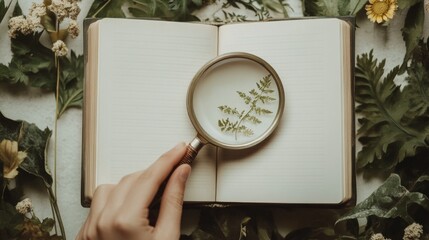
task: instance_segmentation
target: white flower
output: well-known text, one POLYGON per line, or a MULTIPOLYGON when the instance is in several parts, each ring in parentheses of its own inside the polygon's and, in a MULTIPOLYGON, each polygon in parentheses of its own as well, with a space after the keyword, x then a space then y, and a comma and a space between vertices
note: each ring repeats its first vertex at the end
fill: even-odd
POLYGON ((42 17, 42 16, 46 15, 46 7, 43 3, 39 4, 37 4, 33 2, 31 8, 30 7, 28 16, 38 17, 42 17))
POLYGON ((76 20, 79 13, 80 13, 80 9, 77 3, 77 1, 73 0, 52 0, 51 5, 48 6, 48 9, 54 13, 55 13, 59 21, 63 21, 64 19, 68 17, 74 20, 76 20))
POLYGON ((27 156, 27 152, 18 151, 18 143, 15 141, 7 140, 5 139, 0 142, 0 160, 3 164, 3 177, 5 178, 12 179, 18 175, 18 173, 17 169, 19 166, 27 156))
POLYGON ((68 49, 65 43, 61 40, 57 40, 53 45, 52 50, 55 54, 57 56, 65 56, 67 54, 68 50, 68 49))
POLYGON ((79 35, 80 30, 76 20, 71 20, 67 29, 67 30, 71 37, 72 38, 74 39, 75 38, 79 35))
POLYGON ((16 37, 18 33, 23 33, 21 34, 27 35, 31 33, 32 31, 26 18, 22 15, 20 16, 12 17, 9 21, 8 25, 9 29, 8 33, 11 38, 15 38, 16 37))
POLYGON ((29 15, 28 17, 27 15, 27 22, 28 26, 31 30, 33 32, 37 32, 37 31, 42 29, 44 27, 41 24, 41 18, 39 17, 29 15))
POLYGON ((378 234, 373 234, 370 239, 371 240, 389 240, 391 239, 387 239, 380 233, 376 233, 378 234))
POLYGON ((417 223, 413 223, 404 229, 404 233, 403 240, 419 240, 421 236, 423 233, 423 226, 417 223))
POLYGON ((18 212, 22 214, 25 214, 31 211, 32 207, 32 203, 30 199, 29 198, 25 198, 25 199, 17 203, 16 207, 15 207, 18 212))

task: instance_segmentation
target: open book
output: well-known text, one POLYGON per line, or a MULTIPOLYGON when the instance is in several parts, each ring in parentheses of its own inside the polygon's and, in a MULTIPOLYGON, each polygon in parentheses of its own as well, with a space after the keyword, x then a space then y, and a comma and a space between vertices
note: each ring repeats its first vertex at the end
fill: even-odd
POLYGON ((335 205, 353 202, 355 189, 353 169, 354 149, 354 116, 352 87, 353 47, 353 27, 346 21, 335 18, 312 18, 263 22, 249 22, 217 26, 200 23, 187 23, 132 19, 104 19, 91 23, 88 28, 85 49, 86 54, 84 114, 83 125, 83 174, 82 205, 88 206, 95 188, 100 184, 117 182, 125 175, 147 167, 163 153, 180 141, 190 141, 196 133, 187 115, 186 104, 187 89, 195 74, 205 63, 221 54, 231 52, 246 52, 256 55, 268 62, 278 73, 283 83, 285 94, 285 106, 283 118, 273 134, 259 145, 246 150, 226 150, 207 145, 201 150, 193 164, 185 195, 185 202, 208 203, 318 204, 335 205))

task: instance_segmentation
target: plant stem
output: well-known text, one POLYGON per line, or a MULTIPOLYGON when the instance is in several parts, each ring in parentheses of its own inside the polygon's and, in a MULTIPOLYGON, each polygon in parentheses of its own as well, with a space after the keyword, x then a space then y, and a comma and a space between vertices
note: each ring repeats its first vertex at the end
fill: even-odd
POLYGON ((58 124, 58 118, 59 104, 60 76, 60 68, 59 59, 57 56, 56 59, 57 70, 56 89, 56 101, 55 116, 54 129, 55 131, 54 136, 55 140, 54 145, 54 190, 55 196, 57 193, 57 148, 58 124))
POLYGON ((56 224, 57 222, 60 228, 61 234, 63 240, 66 240, 65 228, 64 227, 61 216, 58 206, 56 198, 52 190, 52 187, 49 187, 47 188, 51 205, 54 209, 55 214, 57 219, 56 224))

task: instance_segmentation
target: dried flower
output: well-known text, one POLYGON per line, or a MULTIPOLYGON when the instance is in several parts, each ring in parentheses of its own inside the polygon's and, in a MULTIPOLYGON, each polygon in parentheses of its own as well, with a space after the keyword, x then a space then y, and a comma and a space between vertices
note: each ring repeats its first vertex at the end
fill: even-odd
POLYGON ((41 23, 41 19, 40 17, 32 16, 27 16, 27 23, 29 28, 30 28, 32 32, 37 32, 37 31, 42 29, 43 27, 41 23))
POLYGON ((76 38, 79 34, 80 30, 76 20, 71 20, 67 29, 68 32, 72 39, 76 38))
POLYGON ((78 5, 76 0, 52 0, 51 5, 48 6, 48 9, 54 13, 55 13, 57 17, 60 22, 64 20, 64 18, 68 17, 74 20, 76 20, 79 13, 80 13, 80 9, 78 5))
POLYGON ((376 233, 378 234, 373 234, 370 239, 371 240, 391 240, 386 238, 380 233, 376 233))
POLYGON ((429 0, 425 0, 425 4, 424 2, 425 6, 426 13, 427 11, 429 14, 429 0))
POLYGON ((32 27, 31 29, 29 23, 25 17, 26 16, 21 15, 21 16, 12 17, 9 21, 8 25, 9 29, 8 33, 11 38, 15 38, 16 37, 18 33, 23 33, 21 34, 27 35, 31 33, 32 31, 32 27))
POLYGON ((369 0, 369 4, 366 5, 365 8, 368 19, 372 22, 382 23, 384 21, 388 21, 388 20, 393 18, 395 12, 398 8, 397 1, 395 0, 369 0))
POLYGON ((17 203, 15 207, 18 212, 22 214, 25 214, 31 211, 32 207, 32 203, 30 199, 28 198, 26 198, 21 201, 17 203))
POLYGON ((42 17, 42 16, 46 15, 46 7, 43 3, 39 4, 37 4, 33 2, 31 8, 30 7, 28 16, 38 17, 42 17))
POLYGON ((68 49, 65 43, 61 40, 57 40, 53 45, 52 50, 55 54, 57 56, 65 56, 67 54, 68 50, 68 49))
POLYGON ((11 141, 5 139, 0 142, 0 159, 3 163, 3 174, 4 178, 12 179, 12 178, 16 177, 18 173, 17 169, 22 162, 27 156, 27 152, 18 151, 18 143, 15 141, 11 141))
POLYGON ((404 233, 403 240, 419 240, 423 233, 423 226, 417 223, 413 223, 404 229, 404 233))

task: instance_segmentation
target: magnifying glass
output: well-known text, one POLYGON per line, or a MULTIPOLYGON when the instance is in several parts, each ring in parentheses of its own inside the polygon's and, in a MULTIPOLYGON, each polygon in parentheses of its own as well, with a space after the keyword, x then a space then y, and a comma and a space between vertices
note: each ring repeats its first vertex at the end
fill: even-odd
POLYGON ((281 80, 276 72, 266 61, 252 54, 241 52, 234 52, 221 55, 208 62, 197 72, 188 89, 187 98, 187 112, 192 123, 197 132, 196 136, 188 145, 186 154, 179 164, 191 164, 202 147, 206 144, 210 144, 227 149, 243 149, 251 147, 261 142, 269 136, 278 125, 284 111, 284 91, 281 80))
MULTIPOLYGON (((196 136, 188 145, 186 154, 178 164, 191 164, 202 147, 208 143, 226 149, 243 149, 251 147, 261 142, 269 136, 278 125, 284 111, 284 91, 281 80, 276 72, 266 61, 252 54, 240 52, 233 52, 218 56, 203 66, 194 77, 188 89, 187 96, 187 112, 192 123, 197 132, 196 136)), ((149 208, 158 208, 166 184, 166 180, 160 187, 149 208)))

